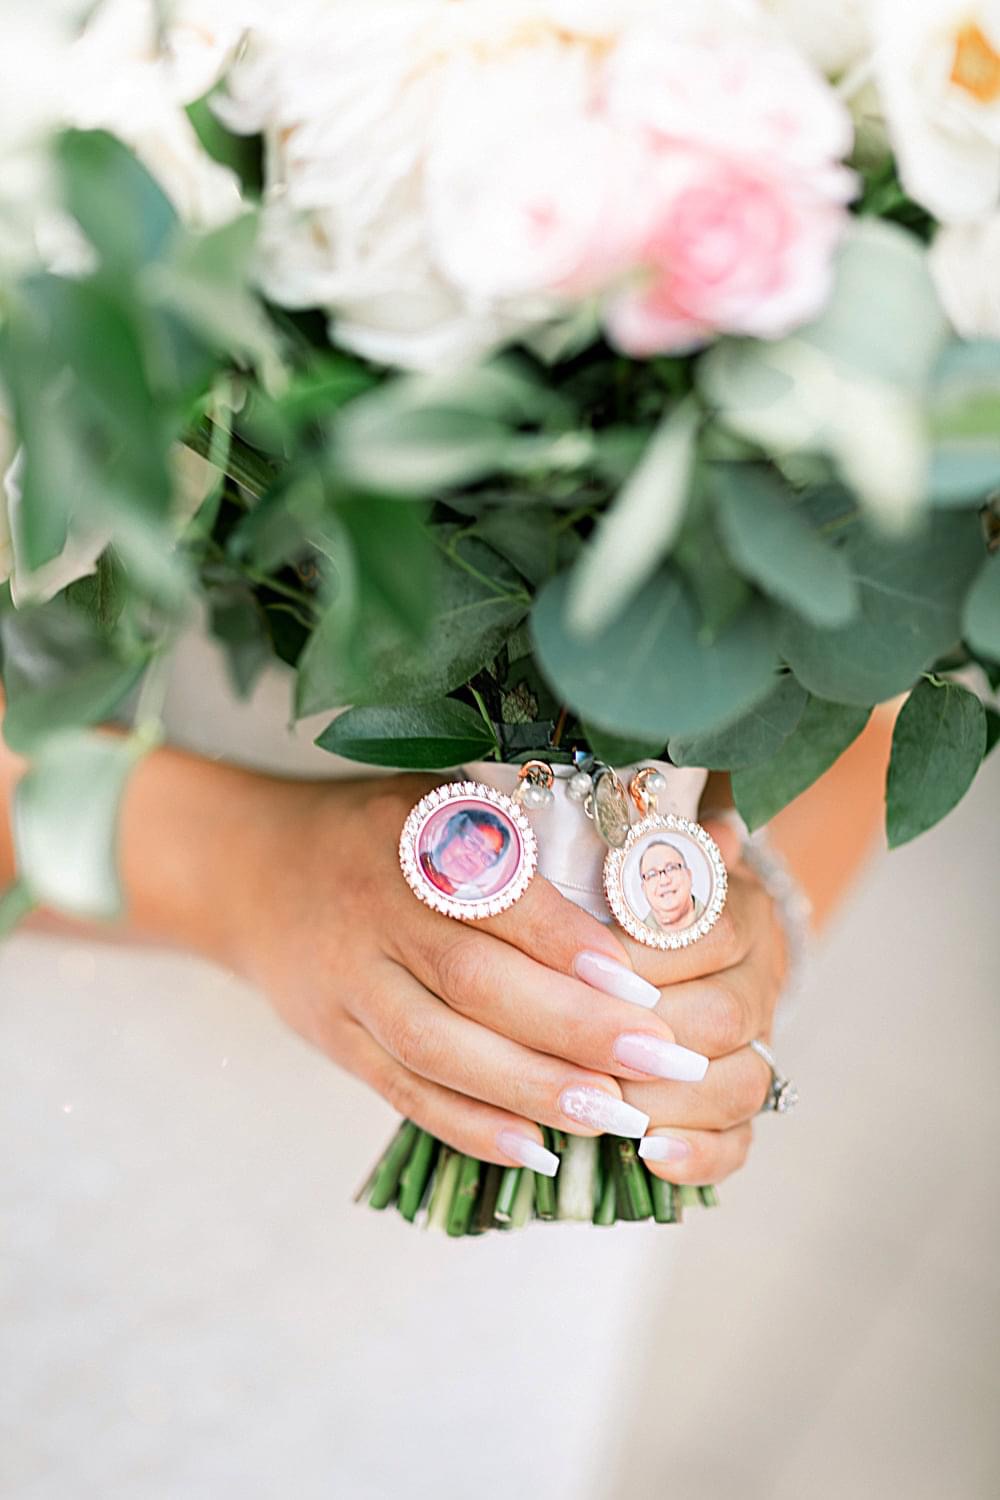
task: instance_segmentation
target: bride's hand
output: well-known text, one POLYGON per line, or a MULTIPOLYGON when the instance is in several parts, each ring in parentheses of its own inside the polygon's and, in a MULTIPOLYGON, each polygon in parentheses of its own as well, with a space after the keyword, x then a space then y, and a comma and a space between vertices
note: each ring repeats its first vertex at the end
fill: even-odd
POLYGON ((748 1042, 758 1039, 768 1042, 787 964, 786 940, 771 897, 765 892, 757 875, 742 862, 731 829, 709 823, 729 866, 729 895, 722 916, 709 934, 691 947, 671 952, 652 950, 624 938, 634 969, 662 990, 656 1012, 671 1028, 679 1042, 711 1058, 704 1080, 695 1086, 679 1082, 626 1083, 623 1090, 626 1100, 650 1115, 651 1123, 643 1154, 651 1171, 672 1183, 717 1183, 744 1164, 752 1139, 752 1123, 771 1087, 770 1068, 748 1042))
POLYGON ((387 1098, 400 1112, 458 1149, 488 1161, 540 1163, 541 1124, 580 1134, 614 1133, 641 1137, 647 1115, 623 1100, 625 1081, 656 1076, 698 1078, 708 1060, 675 1044, 670 1024, 652 1010, 592 987, 574 975, 583 953, 582 974, 602 968, 602 981, 651 1005, 657 994, 635 977, 619 938, 537 876, 520 902, 497 918, 468 925, 433 912, 416 900, 403 880, 396 853, 407 811, 434 782, 415 775, 388 779, 320 784, 268 783, 278 803, 263 816, 256 898, 243 900, 244 915, 233 944, 234 964, 266 992, 289 1025, 387 1098))

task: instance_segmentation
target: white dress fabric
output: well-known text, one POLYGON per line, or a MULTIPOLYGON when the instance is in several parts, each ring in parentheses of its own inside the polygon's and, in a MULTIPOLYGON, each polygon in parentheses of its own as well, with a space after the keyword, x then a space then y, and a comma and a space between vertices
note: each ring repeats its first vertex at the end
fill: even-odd
MULTIPOLYGON (((520 1494, 555 1500, 597 1500, 607 1494, 606 1459, 640 1373, 631 1359, 640 1323, 683 1232, 662 1225, 533 1225, 521 1233, 454 1241, 355 1206, 350 1196, 395 1125, 390 1108, 287 1031, 260 998, 219 970, 184 956, 20 935, 0 951, 0 1127, 7 1146, 0 1201, 5 1229, 0 1284, 0 1494, 31 1500, 269 1500, 284 1494, 299 1500, 485 1500, 520 1494)), ((214 647, 193 639, 182 650, 167 706, 172 740, 204 753, 295 775, 364 775, 311 746, 318 724, 287 731, 288 680, 273 672, 247 705, 230 700, 214 647)), ((536 818, 544 873, 587 888, 566 893, 597 909, 601 849, 576 805, 561 802, 536 818)), ((702 773, 685 773, 668 788, 674 810, 693 814, 702 773)), ((501 786, 509 769, 479 767, 501 786)))

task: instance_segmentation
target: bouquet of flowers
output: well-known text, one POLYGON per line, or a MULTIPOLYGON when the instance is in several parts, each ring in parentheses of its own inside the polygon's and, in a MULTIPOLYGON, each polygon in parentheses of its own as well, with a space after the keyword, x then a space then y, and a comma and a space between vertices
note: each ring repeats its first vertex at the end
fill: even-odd
MULTIPOLYGON (((589 769, 645 759, 730 772, 736 806, 754 829, 810 785, 860 733, 874 705, 903 694, 886 789, 887 838, 896 846, 927 830, 961 799, 1000 729, 992 698, 1000 677, 1000 23, 992 0, 768 0, 292 0, 278 8, 252 0, 14 0, 0 60, 0 383, 7 462, 0 526, 0 626, 8 744, 31 760, 15 805, 19 881, 0 904, 3 929, 38 904, 93 918, 117 914, 116 813, 131 769, 158 737, 165 664, 179 635, 202 608, 243 694, 275 656, 294 669, 294 715, 337 711, 318 743, 366 765, 441 770, 487 760, 589 769), (132 733, 109 739, 95 726, 126 712, 132 733)), ((563 1141, 565 1196, 527 1172, 482 1171, 406 1123, 377 1168, 367 1196, 462 1233, 541 1215, 676 1218, 678 1203, 645 1173, 627 1143, 563 1141)))

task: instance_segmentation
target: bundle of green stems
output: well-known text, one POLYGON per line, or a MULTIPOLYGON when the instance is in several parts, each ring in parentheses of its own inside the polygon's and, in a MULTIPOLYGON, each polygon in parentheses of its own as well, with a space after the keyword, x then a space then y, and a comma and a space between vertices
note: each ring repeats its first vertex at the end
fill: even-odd
POLYGON ((596 1138, 577 1137, 542 1127, 546 1146, 561 1156, 557 1176, 547 1177, 524 1168, 485 1163, 448 1147, 410 1121, 404 1121, 355 1199, 381 1211, 394 1206, 404 1219, 413 1223, 422 1215, 426 1226, 455 1237, 522 1228, 532 1220, 569 1221, 608 1225, 621 1221, 680 1222, 685 1207, 717 1205, 718 1199, 714 1186, 673 1185, 654 1176, 647 1169, 631 1139, 607 1135, 596 1138))

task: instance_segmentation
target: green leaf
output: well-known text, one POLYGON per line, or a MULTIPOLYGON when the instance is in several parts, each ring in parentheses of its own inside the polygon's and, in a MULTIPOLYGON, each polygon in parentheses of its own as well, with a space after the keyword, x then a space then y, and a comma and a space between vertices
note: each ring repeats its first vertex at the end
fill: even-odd
POLYGON ((963 620, 963 635, 975 651, 1000 662, 1000 551, 986 558, 965 601, 963 620))
POLYGON ((263 184, 262 145, 259 138, 238 135, 226 128, 211 107, 211 94, 214 90, 187 106, 185 111, 205 152, 215 161, 233 171, 239 178, 244 194, 259 195, 263 184))
POLYGON ((868 220, 854 223, 838 254, 836 287, 819 320, 779 342, 722 340, 697 365, 702 394, 732 429, 777 457, 805 452, 827 453, 884 529, 904 530, 926 501, 929 448, 926 415, 926 394, 932 370, 949 331, 928 270, 926 252, 911 234, 894 225, 868 220))
POLYGON ((346 407, 333 426, 332 454, 336 470, 348 484, 372 491, 407 496, 431 496, 444 489, 479 480, 504 466, 517 425, 563 414, 562 399, 510 359, 499 359, 478 367, 431 375, 397 377, 346 407))
POLYGON ((575 532, 558 526, 552 512, 542 507, 517 507, 506 505, 488 511, 475 522, 468 534, 481 539, 513 566, 536 589, 562 565, 570 561, 580 544, 575 532))
POLYGON ((798 678, 813 694, 838 702, 871 705, 907 690, 919 674, 956 643, 961 635, 961 609, 966 590, 982 559, 983 547, 979 520, 973 513, 931 512, 915 535, 893 540, 856 526, 848 532, 844 550, 861 601, 858 618, 840 629, 822 629, 787 611, 782 617, 778 635, 779 648, 798 678))
POLYGON ((0 619, 0 634, 4 660, 3 677, 7 700, 3 729, 6 742, 17 753, 30 754, 47 738, 62 731, 97 724, 111 715, 136 684, 150 657, 144 648, 124 657, 117 655, 101 633, 86 616, 57 599, 40 608, 20 610, 0 619))
POLYGON ((597 758, 610 766, 621 767, 662 756, 664 746, 661 738, 652 741, 617 736, 595 726, 584 723, 582 728, 587 741, 597 758))
POLYGON ((954 341, 946 347, 934 370, 931 398, 931 423, 934 442, 929 485, 933 503, 944 506, 974 504, 1000 485, 1000 341, 954 341))
POLYGON ((730 725, 701 736, 673 737, 668 744, 671 762, 679 766, 696 766, 714 770, 731 771, 757 765, 775 755, 801 720, 809 695, 791 674, 783 674, 769 696, 730 725))
POLYGON ((701 622, 700 636, 709 644, 752 599, 752 587, 732 566, 720 542, 704 493, 696 492, 671 559, 688 587, 697 606, 701 622))
POLYGON ((337 717, 317 738, 316 744, 327 751, 363 763, 405 769, 443 770, 488 757, 499 749, 498 741, 480 714, 465 704, 450 698, 438 702, 406 707, 353 708, 337 717))
POLYGON ((566 608, 569 580, 563 573, 544 587, 536 600, 532 621, 538 661, 557 694, 587 722, 619 735, 663 743, 670 734, 697 733, 734 718, 770 692, 777 664, 769 609, 760 601, 751 602, 710 645, 702 641, 696 614, 676 571, 666 568, 644 586, 615 621, 585 646, 566 626, 566 608))
POLYGON ((63 134, 56 146, 64 201, 100 256, 105 268, 130 270, 161 257, 178 223, 176 212, 156 180, 120 140, 104 131, 70 131, 63 134))
POLYGON ((222 646, 230 681, 236 694, 243 699, 249 697, 260 675, 272 659, 272 649, 263 611, 249 589, 238 585, 212 593, 210 620, 212 634, 222 646))
POLYGON ((70 733, 49 741, 16 788, 13 807, 13 833, 20 877, 36 902, 76 917, 110 919, 121 913, 122 899, 117 870, 116 846, 120 806, 129 777, 144 752, 137 742, 93 733, 70 733))
POLYGON ((990 754, 1000 740, 1000 712, 987 705, 985 709, 986 721, 986 740, 984 757, 990 754))
POLYGON ((816 781, 860 734, 870 716, 870 709, 810 698, 795 729, 768 760, 733 773, 732 790, 736 807, 752 831, 764 824, 816 781))
POLYGON ((889 846, 894 848, 908 842, 937 823, 961 800, 974 778, 986 750, 987 728, 984 706, 977 696, 957 684, 927 677, 916 686, 896 719, 887 784, 887 830, 889 846))
MULTIPOLYGON (((370 592, 361 599, 357 612, 350 615, 346 633, 344 604, 335 598, 308 644, 300 662, 297 695, 297 716, 347 705, 398 705, 424 702, 442 697, 460 687, 493 658, 509 634, 526 613, 530 600, 513 569, 482 543, 470 538, 455 540, 441 532, 444 550, 436 573, 416 575, 435 605, 429 636, 417 642, 390 618, 382 602, 370 592)), ((385 537, 386 555, 398 567, 412 566, 397 542, 385 537)))
POLYGON ((585 547, 571 576, 567 601, 567 626, 582 639, 592 638, 610 622, 657 569, 678 533, 686 506, 694 462, 699 413, 692 400, 674 407, 661 421, 635 470, 600 520, 590 543, 585 547))
POLYGON ((203 235, 186 234, 175 241, 170 257, 148 268, 143 286, 155 304, 178 315, 204 343, 228 360, 236 356, 254 368, 266 390, 277 393, 285 388, 281 341, 252 286, 259 217, 249 212, 203 235))
POLYGON ((715 504, 722 537, 731 558, 740 571, 775 599, 821 627, 845 625, 857 612, 859 598, 844 555, 814 529, 796 504, 795 494, 771 471, 749 464, 717 465, 709 469, 708 482, 715 504))

